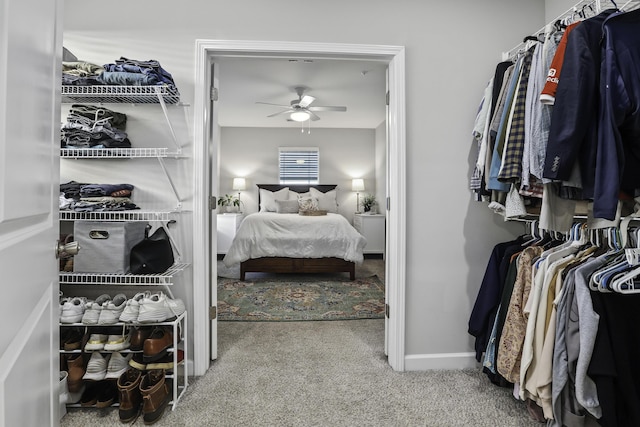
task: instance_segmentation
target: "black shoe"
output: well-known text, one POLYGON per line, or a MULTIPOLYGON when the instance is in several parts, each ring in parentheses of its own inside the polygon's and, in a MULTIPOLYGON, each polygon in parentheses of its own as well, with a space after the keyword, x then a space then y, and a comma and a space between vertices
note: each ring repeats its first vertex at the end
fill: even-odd
POLYGON ((97 402, 97 398, 100 388, 100 382, 86 382, 86 387, 84 392, 80 400, 81 406, 88 407, 95 406, 97 402))
POLYGON ((111 380, 100 381, 101 386, 99 387, 99 391, 97 396, 96 407, 99 408, 104 408, 110 406, 117 401, 118 389, 115 381, 111 380))
POLYGON ((82 331, 76 328, 66 328, 69 329, 68 333, 64 342, 62 342, 62 346, 65 351, 70 351, 80 349, 82 346, 83 335, 82 331))

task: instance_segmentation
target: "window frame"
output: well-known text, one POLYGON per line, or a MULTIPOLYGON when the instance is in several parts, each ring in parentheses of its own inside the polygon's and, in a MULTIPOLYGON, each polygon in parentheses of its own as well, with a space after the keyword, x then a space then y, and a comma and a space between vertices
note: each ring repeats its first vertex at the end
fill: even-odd
POLYGON ((316 185, 320 183, 320 158, 319 147, 278 147, 278 180, 280 185, 302 185, 307 184, 312 185, 316 185), (292 162, 293 160, 300 161, 312 161, 311 165, 307 167, 294 167, 298 171, 287 171, 287 161, 292 162), (302 172, 299 177, 291 176, 298 172, 302 172), (289 157, 287 159, 283 159, 283 156, 289 157), (283 160, 286 161, 283 166, 283 160), (290 178, 286 179, 289 174, 290 178), (315 162, 315 167, 312 163, 315 162))

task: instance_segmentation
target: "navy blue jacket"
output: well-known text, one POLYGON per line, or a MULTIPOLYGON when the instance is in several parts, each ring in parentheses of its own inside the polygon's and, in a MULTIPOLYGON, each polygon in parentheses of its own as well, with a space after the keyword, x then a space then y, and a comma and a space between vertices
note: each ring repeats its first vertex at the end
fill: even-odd
POLYGON ((582 22, 568 35, 561 76, 558 84, 555 102, 552 113, 543 173, 543 177, 560 181, 569 180, 577 160, 580 168, 584 199, 592 199, 594 192, 598 119, 598 104, 600 79, 602 24, 616 9, 608 9, 597 15, 582 22))
POLYGON ((603 40, 604 44, 601 73, 600 106, 600 118, 595 179, 594 212, 595 217, 611 219, 615 217, 620 189, 631 196, 635 196, 635 190, 640 188, 640 10, 612 15, 603 23, 603 40))
POLYGON ((506 256, 510 257, 511 254, 518 250, 522 250, 522 243, 526 240, 521 236, 514 240, 506 242, 498 243, 492 250, 478 294, 468 322, 468 333, 476 338, 474 347, 476 352, 476 360, 481 361, 489 340, 500 301, 505 280, 509 263, 504 261, 506 256))

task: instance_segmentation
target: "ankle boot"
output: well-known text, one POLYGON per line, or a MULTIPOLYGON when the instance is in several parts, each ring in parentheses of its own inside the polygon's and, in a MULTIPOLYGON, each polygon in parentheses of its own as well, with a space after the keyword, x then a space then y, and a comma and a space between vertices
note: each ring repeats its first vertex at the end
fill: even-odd
POLYGON ((75 393, 79 392, 82 388, 83 384, 83 377, 85 373, 84 361, 83 357, 81 353, 77 354, 67 355, 67 366, 68 376, 67 381, 68 389, 70 393, 75 393))
POLYGON ((140 390, 143 400, 143 419, 145 424, 152 424, 159 420, 163 414, 166 407, 170 399, 170 390, 165 378, 165 371, 160 369, 147 371, 140 384, 140 390))
POLYGON ((142 379, 142 375, 140 371, 134 368, 128 368, 127 371, 118 378, 117 384, 119 395, 119 415, 120 421, 125 423, 133 420, 138 415, 142 401, 142 397, 140 393, 140 384, 142 379))

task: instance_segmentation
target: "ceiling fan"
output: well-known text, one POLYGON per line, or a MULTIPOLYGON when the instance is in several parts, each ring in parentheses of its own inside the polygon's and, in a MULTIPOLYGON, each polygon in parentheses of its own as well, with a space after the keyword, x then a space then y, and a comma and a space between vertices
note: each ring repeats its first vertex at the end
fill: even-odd
POLYGON ((264 102, 256 102, 257 104, 272 105, 284 108, 286 109, 267 116, 268 117, 273 117, 281 115, 288 114, 290 120, 301 122, 308 120, 316 121, 321 119, 315 112, 328 111, 334 111, 343 112, 347 110, 347 107, 343 106, 311 106, 315 99, 315 97, 308 95, 303 95, 307 87, 299 86, 294 88, 299 98, 291 101, 289 105, 276 104, 264 102))

